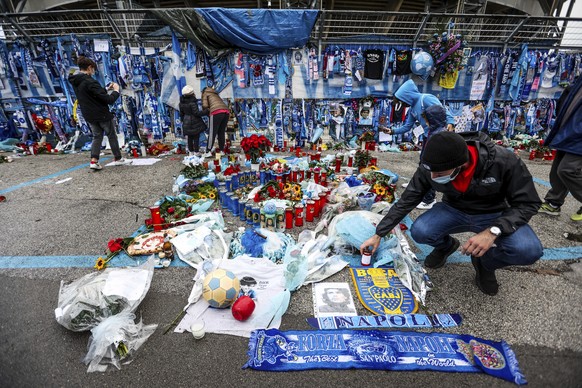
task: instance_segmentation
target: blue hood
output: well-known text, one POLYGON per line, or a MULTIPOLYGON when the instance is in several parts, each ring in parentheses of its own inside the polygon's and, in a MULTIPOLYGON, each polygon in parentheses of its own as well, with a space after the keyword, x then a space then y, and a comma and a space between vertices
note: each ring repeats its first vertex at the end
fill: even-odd
POLYGON ((414 106, 421 96, 421 94, 413 80, 408 80, 398 88, 394 95, 396 98, 410 106, 414 106))
POLYGON ((446 109, 440 105, 431 105, 425 109, 424 114, 428 123, 430 127, 430 131, 433 132, 437 131, 442 128, 446 127, 447 123, 446 109))

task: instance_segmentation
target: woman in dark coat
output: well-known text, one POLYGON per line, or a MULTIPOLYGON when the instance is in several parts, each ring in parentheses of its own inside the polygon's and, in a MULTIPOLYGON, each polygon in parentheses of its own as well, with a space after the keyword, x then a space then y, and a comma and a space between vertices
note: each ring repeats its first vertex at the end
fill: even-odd
POLYGON ((199 144, 200 134, 208 129, 205 123, 202 119, 202 116, 206 116, 209 112, 208 109, 200 111, 198 105, 198 101, 194 93, 193 87, 187 84, 182 90, 179 107, 181 120, 182 122, 183 134, 187 136, 188 142, 188 148, 189 152, 199 152, 199 144))

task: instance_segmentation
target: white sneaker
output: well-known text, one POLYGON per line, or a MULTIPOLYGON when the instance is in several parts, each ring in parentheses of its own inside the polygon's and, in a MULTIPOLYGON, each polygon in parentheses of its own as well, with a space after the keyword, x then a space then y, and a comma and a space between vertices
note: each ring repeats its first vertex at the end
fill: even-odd
POLYGON ((101 170, 103 167, 97 162, 91 162, 89 168, 95 170, 101 170))
POLYGON ((211 152, 207 152, 203 154, 202 153, 202 157, 207 158, 207 157, 211 157, 212 155, 212 153, 211 152))
POLYGON ((405 189, 408 187, 409 183, 410 182, 406 183, 405 183, 400 186, 405 189))
POLYGON ((126 158, 121 158, 121 159, 114 161, 110 164, 113 166, 128 165, 132 163, 132 161, 128 160, 124 159, 126 158))
POLYGON ((433 201, 429 203, 423 202, 422 202, 415 208, 423 210, 428 210, 432 208, 436 202, 436 200, 433 201))

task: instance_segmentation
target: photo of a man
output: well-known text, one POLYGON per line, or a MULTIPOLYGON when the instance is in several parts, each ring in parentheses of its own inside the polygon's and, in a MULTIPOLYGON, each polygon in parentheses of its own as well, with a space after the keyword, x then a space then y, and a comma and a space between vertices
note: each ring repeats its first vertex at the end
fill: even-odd
POLYGON ((317 302, 316 315, 332 316, 351 315, 356 315, 356 311, 349 288, 346 283, 320 283, 315 286, 317 302))

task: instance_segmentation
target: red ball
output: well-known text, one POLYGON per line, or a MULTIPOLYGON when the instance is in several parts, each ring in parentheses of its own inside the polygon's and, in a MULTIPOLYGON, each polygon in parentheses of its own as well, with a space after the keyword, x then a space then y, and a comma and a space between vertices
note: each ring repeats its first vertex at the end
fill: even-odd
POLYGON ((254 311, 255 307, 255 303, 251 297, 245 295, 240 297, 236 300, 232 306, 232 314, 235 319, 240 321, 244 321, 248 319, 254 311))

